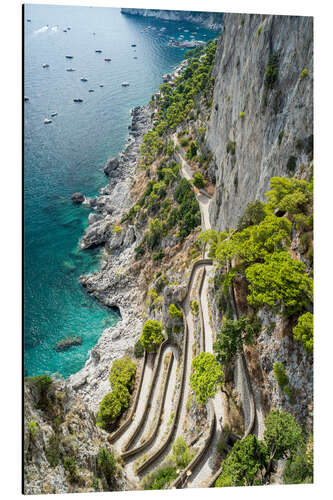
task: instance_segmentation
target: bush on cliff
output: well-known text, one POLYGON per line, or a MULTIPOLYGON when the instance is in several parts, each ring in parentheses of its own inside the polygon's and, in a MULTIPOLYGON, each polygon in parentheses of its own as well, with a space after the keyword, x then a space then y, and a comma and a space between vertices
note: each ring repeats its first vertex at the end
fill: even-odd
POLYGON ((108 452, 106 448, 100 448, 97 459, 98 471, 99 475, 105 478, 108 486, 111 486, 113 478, 117 468, 117 464, 115 458, 113 454, 108 452))
POLYGON ((97 415, 97 425, 108 431, 112 430, 112 426, 121 415, 126 408, 128 408, 130 400, 130 395, 127 387, 123 386, 119 384, 114 388, 112 392, 105 395, 100 403, 99 407, 99 411, 97 415))
POLYGON ((164 340, 163 331, 163 327, 161 323, 155 320, 147 320, 143 327, 142 334, 140 338, 140 341, 146 351, 151 352, 155 352, 160 344, 164 340))
POLYGON ((124 356, 124 357, 114 361, 110 371, 109 380, 110 384, 113 390, 118 384, 125 386, 130 391, 132 390, 137 367, 135 362, 132 361, 128 356, 124 356))
POLYGON ((195 357, 192 362, 192 373, 190 377, 190 383, 191 387, 194 391, 197 402, 203 405, 208 401, 208 399, 214 396, 219 386, 223 385, 224 379, 224 374, 220 365, 217 361, 215 356, 208 352, 202 352, 199 356, 195 357))
POLYGON ((299 317, 297 324, 293 329, 293 334, 295 339, 301 341, 304 347, 308 353, 313 353, 313 341, 314 343, 313 334, 313 313, 307 312, 299 317))
POLYGON ((260 323, 251 320, 246 316, 242 316, 239 320, 235 321, 229 319, 225 320, 219 333, 216 341, 213 345, 217 360, 222 366, 233 360, 236 353, 240 351, 244 345, 252 345, 255 336, 258 332, 260 328, 260 323))
POLYGON ((200 189, 204 187, 205 185, 205 181, 203 176, 200 172, 196 172, 193 177, 193 184, 196 188, 200 189))
POLYGON ((169 313, 170 315, 173 319, 182 320, 183 316, 182 311, 175 306, 176 305, 172 303, 169 307, 169 313))
POLYGON ((295 418, 289 414, 279 410, 272 410, 265 420, 264 440, 268 449, 270 460, 278 460, 292 455, 297 451, 298 447, 303 441, 302 431, 296 422, 295 418))

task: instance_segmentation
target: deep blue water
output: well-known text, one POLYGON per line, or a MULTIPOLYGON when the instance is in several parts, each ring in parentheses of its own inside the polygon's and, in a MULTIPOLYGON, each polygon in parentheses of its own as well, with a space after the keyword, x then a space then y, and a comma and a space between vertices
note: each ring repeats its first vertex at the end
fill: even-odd
POLYGON ((48 371, 59 373, 66 377, 82 368, 91 349, 105 328, 116 324, 119 319, 118 311, 104 307, 86 293, 79 283, 78 276, 97 269, 99 250, 79 251, 78 241, 87 225, 89 210, 82 206, 73 206, 69 196, 76 190, 93 197, 107 182, 102 170, 105 161, 122 150, 126 140, 131 107, 146 103, 161 83, 161 75, 168 72, 184 58, 184 49, 167 47, 170 35, 176 38, 182 33, 187 40, 196 32, 195 39, 208 40, 217 35, 192 24, 170 22, 120 15, 120 9, 37 5, 25 5, 25 71, 24 94, 30 98, 25 104, 24 164, 25 294, 25 375, 32 376, 48 371), (82 335, 83 344, 60 354, 52 349, 57 341, 68 335, 82 335), (58 112, 51 124, 45 125, 44 121, 53 112, 58 112), (81 97, 85 102, 78 104, 73 102, 73 97, 81 97), (125 88, 121 86, 121 81, 128 81, 130 86, 125 88), (66 72, 67 67, 75 68, 75 72, 66 72), (65 58, 66 54, 73 55, 72 61, 65 58), (105 62, 103 57, 111 57, 111 62, 105 62), (95 49, 101 49, 103 54, 96 54, 95 49), (81 82, 80 77, 86 77, 88 82, 81 82), (42 68, 43 63, 49 64, 49 68, 42 68), (148 26, 153 27, 146 31, 142 30, 148 26))

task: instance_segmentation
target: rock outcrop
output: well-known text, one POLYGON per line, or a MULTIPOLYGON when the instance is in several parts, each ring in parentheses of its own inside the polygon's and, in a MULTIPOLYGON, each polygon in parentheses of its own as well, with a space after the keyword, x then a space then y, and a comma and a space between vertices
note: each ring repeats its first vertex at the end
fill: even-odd
POLYGON ((72 199, 73 203, 80 204, 84 202, 85 198, 83 194, 79 192, 75 193, 74 192, 71 196, 71 201, 72 199))
POLYGON ((117 158, 113 157, 106 162, 106 163, 104 167, 104 173, 109 176, 119 167, 119 161, 117 158))
POLYGON ((274 176, 300 176, 307 172, 312 158, 313 116, 313 19, 306 17, 257 15, 225 14, 223 32, 218 44, 213 75, 215 79, 214 93, 210 119, 207 127, 206 142, 215 159, 211 164, 210 173, 216 180, 216 193, 210 208, 210 218, 213 227, 218 230, 234 227, 239 217, 248 203, 255 200, 262 200, 269 187, 269 179, 274 176))
POLYGON ((223 13, 206 12, 186 11, 169 10, 147 9, 123 8, 122 7, 121 12, 123 14, 141 16, 173 21, 184 21, 202 25, 213 30, 220 30, 223 25, 223 13))

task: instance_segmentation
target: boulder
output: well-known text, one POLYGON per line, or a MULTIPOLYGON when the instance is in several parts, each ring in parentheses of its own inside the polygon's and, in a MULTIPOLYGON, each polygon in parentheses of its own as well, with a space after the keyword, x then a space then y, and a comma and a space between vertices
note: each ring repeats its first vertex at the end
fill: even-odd
POLYGON ((54 346, 54 350, 57 352, 61 352, 69 349, 75 346, 83 344, 82 343, 82 337, 80 336, 69 336, 57 342, 54 346))
POLYGON ((83 194, 79 192, 75 193, 74 192, 71 196, 71 201, 72 199, 73 203, 80 204, 84 202, 85 198, 83 194))
POLYGON ((106 163, 104 167, 104 173, 109 176, 110 176, 111 173, 119 167, 119 161, 117 158, 113 157, 106 162, 106 163))

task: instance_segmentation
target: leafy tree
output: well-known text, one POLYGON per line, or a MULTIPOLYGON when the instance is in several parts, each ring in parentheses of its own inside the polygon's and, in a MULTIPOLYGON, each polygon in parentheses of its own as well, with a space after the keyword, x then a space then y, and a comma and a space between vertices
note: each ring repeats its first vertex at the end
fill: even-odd
POLYGON ((194 141, 191 141, 191 142, 188 149, 186 153, 186 158, 190 160, 194 158, 196 156, 198 148, 198 144, 194 141))
POLYGON ((279 308, 282 304, 287 317, 305 308, 312 299, 313 283, 312 279, 307 276, 306 272, 306 268, 304 264, 291 258, 288 252, 282 251, 267 256, 264 263, 256 263, 246 269, 246 277, 249 282, 250 295, 248 295, 248 301, 252 306, 268 305, 275 308, 279 308))
POLYGON ((250 434, 245 439, 236 442, 233 448, 223 463, 222 473, 216 481, 216 487, 237 486, 254 485, 256 475, 267 466, 268 458, 268 454, 267 449, 263 442, 259 441, 255 436, 250 434))
POLYGON ((115 458, 113 454, 108 452, 106 448, 100 448, 97 461, 99 471, 100 475, 104 476, 108 486, 111 486, 117 466, 115 458))
POLYGON ((172 303, 169 307, 169 313, 170 315, 173 319, 182 320, 183 316, 182 311, 175 306, 176 305, 172 303))
POLYGON ((143 346, 140 341, 139 339, 135 344, 134 347, 134 356, 137 358, 142 358, 144 355, 144 350, 143 346))
POLYGON ((241 350, 243 345, 252 345, 255 336, 258 332, 260 325, 258 322, 253 322, 246 316, 242 316, 239 320, 235 321, 229 319, 225 320, 219 333, 216 341, 213 345, 217 360, 222 366, 231 361, 232 361, 237 352, 241 350))
POLYGON ((296 452, 290 457, 288 459, 285 466, 283 474, 283 480, 285 484, 296 484, 313 483, 313 442, 311 438, 307 443, 300 443, 296 452))
POLYGON ((259 201, 255 201, 248 204, 241 217, 239 218, 237 226, 237 230, 241 231, 246 228, 253 225, 257 225, 261 223, 267 215, 267 209, 265 208, 265 204, 259 201))
POLYGON ((291 456, 297 451, 298 447, 303 441, 302 433, 301 429, 296 422, 294 416, 279 410, 272 410, 265 420, 264 440, 266 444, 269 453, 270 461, 268 468, 269 472, 272 460, 277 460, 291 456))
POLYGON ((143 327, 142 334, 140 338, 140 341, 146 351, 151 352, 155 352, 159 344, 163 341, 164 337, 162 331, 163 333, 163 328, 161 323, 155 320, 147 320, 143 327))
POLYGON ((304 347, 308 353, 313 353, 313 313, 307 312, 299 317, 297 324, 293 329, 293 334, 296 339, 302 342, 304 347))
POLYGON ((153 249, 159 245, 163 232, 163 227, 159 219, 155 218, 156 219, 150 220, 149 226, 149 230, 147 236, 147 244, 150 249, 153 249))
POLYGON ((127 408, 128 406, 130 398, 129 392, 125 386, 121 386, 121 390, 119 390, 120 386, 116 386, 115 390, 110 393, 106 394, 101 401, 99 405, 99 411, 97 415, 97 424, 101 427, 106 430, 110 430, 113 424, 119 417, 126 406, 126 402, 127 400, 127 408))
POLYGON ((223 385, 224 379, 224 374, 220 365, 213 354, 206 352, 202 352, 199 356, 195 357, 192 362, 192 369, 193 371, 190 377, 190 384, 195 393, 196 400, 203 405, 208 401, 208 399, 214 396, 219 386, 223 385))
POLYGON ((174 196, 175 200, 180 204, 182 203, 185 198, 191 191, 191 185, 187 179, 183 178, 181 178, 177 185, 174 196))
POLYGON ((200 189, 204 187, 205 185, 205 181, 203 176, 200 172, 196 172, 193 177, 193 183, 196 188, 200 189))
POLYGON ((158 467, 151 473, 145 476, 142 481, 142 486, 144 490, 158 490, 165 489, 172 481, 176 479, 177 475, 176 468, 173 462, 169 459, 158 467))
POLYGON ((72 482, 76 482, 79 478, 79 476, 76 461, 71 457, 66 457, 64 460, 64 467, 68 476, 69 480, 72 482))
POLYGON ((109 380, 110 384, 113 389, 120 384, 126 387, 130 390, 132 389, 137 368, 136 363, 131 360, 128 355, 124 357, 114 361, 112 367, 110 371, 109 380))
POLYGON ((293 215, 300 213, 305 213, 312 206, 313 198, 313 181, 309 182, 305 180, 297 179, 293 177, 289 178, 283 177, 273 177, 270 181, 270 189, 266 194, 268 201, 268 206, 272 209, 278 208, 278 209, 287 211, 293 215))

